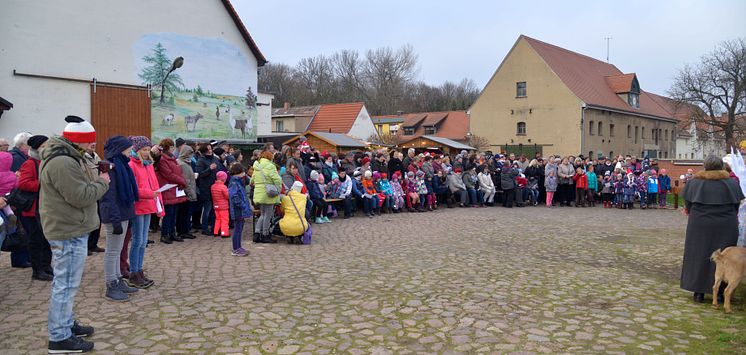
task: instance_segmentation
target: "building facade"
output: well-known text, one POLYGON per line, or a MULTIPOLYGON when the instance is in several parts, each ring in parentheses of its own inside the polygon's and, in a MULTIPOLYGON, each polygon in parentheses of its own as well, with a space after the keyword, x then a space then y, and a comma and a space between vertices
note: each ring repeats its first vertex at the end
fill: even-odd
POLYGON ((494 151, 529 152, 535 150, 548 154, 602 156, 625 154, 663 158, 675 156, 675 133, 677 121, 642 90, 635 74, 624 74, 614 66, 583 55, 524 36, 520 36, 470 109, 471 132, 488 139, 494 151))
POLYGON ((163 138, 220 139, 250 142, 255 140, 259 129, 257 103, 257 70, 266 60, 228 0, 186 2, 174 0, 153 2, 142 0, 122 2, 110 0, 95 1, 73 0, 63 2, 10 0, 4 2, 0 14, 0 30, 5 40, 0 43, 0 94, 15 106, 0 119, 0 134, 5 138, 21 131, 50 135, 59 133, 65 125, 63 118, 68 115, 77 115, 89 120, 96 126, 101 143, 112 134, 143 134, 157 140, 163 138))

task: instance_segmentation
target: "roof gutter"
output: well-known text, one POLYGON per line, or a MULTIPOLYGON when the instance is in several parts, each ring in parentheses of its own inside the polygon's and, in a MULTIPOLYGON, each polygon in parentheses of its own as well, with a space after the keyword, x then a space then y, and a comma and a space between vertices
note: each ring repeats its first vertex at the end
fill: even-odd
MULTIPOLYGON (((680 122, 677 120, 672 118, 668 118, 657 116, 644 114, 636 112, 628 111, 621 110, 597 105, 587 105, 587 109, 588 108, 603 110, 623 114, 638 116, 646 118, 676 123, 680 122)), ((583 108, 586 108, 585 104, 583 108)))

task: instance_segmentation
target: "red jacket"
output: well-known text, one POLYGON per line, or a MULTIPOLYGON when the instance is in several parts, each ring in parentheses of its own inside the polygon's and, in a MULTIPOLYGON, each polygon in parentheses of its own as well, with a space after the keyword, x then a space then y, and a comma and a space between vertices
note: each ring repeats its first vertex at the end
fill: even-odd
POLYGON ((230 206, 229 196, 229 192, 227 187, 223 181, 217 180, 211 187, 212 202, 215 210, 221 210, 228 211, 230 206))
MULTIPOLYGON (((156 174, 159 185, 163 186, 167 184, 177 184, 179 189, 185 189, 186 183, 180 167, 173 156, 163 152, 156 167, 156 174)), ((162 192, 163 202, 166 205, 172 205, 181 203, 187 200, 186 196, 176 198, 176 188, 172 188, 162 192)))
MULTIPOLYGON (((21 165, 18 171, 20 175, 18 182, 18 188, 23 191, 38 193, 40 187, 38 173, 38 168, 40 161, 34 158, 30 158, 21 165)), ((27 211, 21 211, 21 216, 28 217, 34 217, 36 214, 38 199, 38 194, 33 203, 31 210, 27 211)))
POLYGON ((577 174, 573 176, 573 180, 575 181, 575 188, 578 189, 588 189, 588 182, 587 175, 583 174, 577 174))
POLYGON ((161 212, 158 216, 166 215, 163 206, 163 202, 162 193, 157 193, 157 200, 154 194, 160 187, 152 165, 144 165, 139 159, 131 158, 129 164, 134 174, 138 187, 139 200, 135 202, 135 215, 142 215, 156 213, 158 209, 156 200, 160 202, 161 212))

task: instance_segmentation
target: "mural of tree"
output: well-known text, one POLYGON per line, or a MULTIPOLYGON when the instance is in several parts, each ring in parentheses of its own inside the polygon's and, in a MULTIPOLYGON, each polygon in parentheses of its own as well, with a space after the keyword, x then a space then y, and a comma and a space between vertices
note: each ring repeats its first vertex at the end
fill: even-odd
POLYGON ((257 96, 254 93, 250 85, 247 90, 245 100, 246 98, 246 106, 252 108, 256 107, 257 100, 257 96))
MULTIPOLYGON (((169 75, 164 84, 163 79, 171 68, 172 63, 172 59, 167 57, 166 50, 159 41, 154 47, 151 54, 143 57, 142 59, 144 63, 148 64, 138 75, 144 84, 149 84, 153 87, 160 87, 162 83, 167 91, 172 95, 177 91, 184 86, 181 77, 177 74, 173 72, 169 75)), ((160 101, 163 102, 164 98, 160 97, 160 101)))

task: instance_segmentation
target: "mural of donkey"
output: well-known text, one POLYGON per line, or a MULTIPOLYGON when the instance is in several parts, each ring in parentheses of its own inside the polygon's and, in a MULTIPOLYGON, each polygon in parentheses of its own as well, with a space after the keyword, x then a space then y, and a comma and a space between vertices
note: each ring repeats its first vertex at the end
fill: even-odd
POLYGON ((199 120, 203 118, 203 116, 199 113, 194 114, 196 115, 187 116, 186 115, 184 119, 187 133, 188 132, 197 130, 196 129, 196 125, 199 120), (190 128, 190 123, 192 126, 191 131, 190 128))

